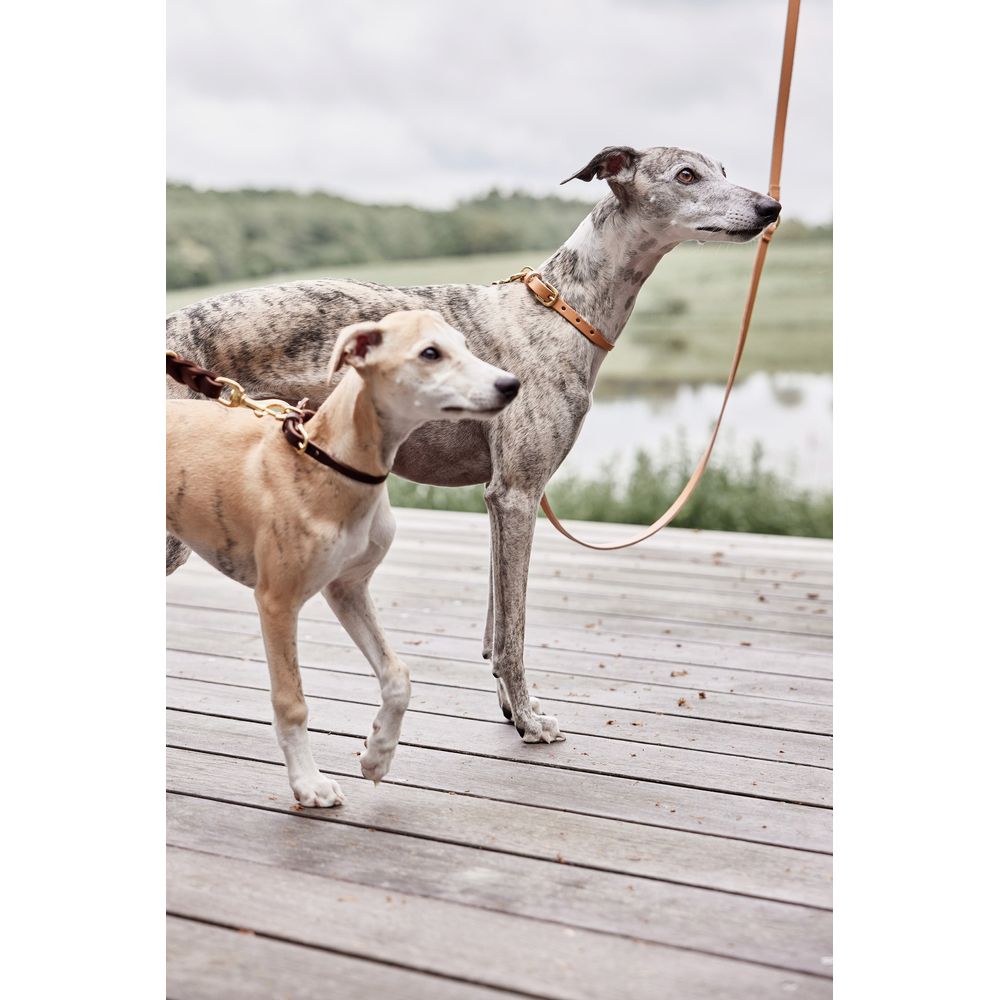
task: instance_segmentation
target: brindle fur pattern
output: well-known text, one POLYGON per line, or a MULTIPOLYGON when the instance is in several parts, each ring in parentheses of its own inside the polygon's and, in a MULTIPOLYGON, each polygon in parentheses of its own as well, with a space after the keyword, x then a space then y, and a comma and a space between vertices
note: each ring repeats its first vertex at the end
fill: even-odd
MULTIPOLYGON (((447 486, 485 483, 491 530, 491 590, 483 657, 492 659, 501 707, 526 742, 551 739, 559 730, 536 711, 524 677, 523 652, 527 574, 538 503, 545 485, 571 449, 591 404, 591 394, 604 354, 558 315, 544 308, 519 284, 493 286, 449 285, 397 288, 372 283, 333 279, 295 282, 220 295, 175 312, 167 318, 167 346, 212 370, 238 379, 252 392, 294 401, 306 395, 315 402, 326 397, 325 363, 341 327, 394 310, 434 308, 466 336, 472 352, 521 379, 518 401, 492 423, 429 423, 416 430, 398 451, 393 471, 418 482, 447 486)), ((631 315, 638 292, 661 258, 683 241, 743 242, 759 234, 781 212, 778 202, 728 181, 721 164, 701 154, 664 146, 639 151, 623 146, 604 149, 573 177, 606 179, 611 189, 562 246, 539 267, 544 277, 613 344, 631 315), (677 175, 686 168, 695 178, 686 184, 677 175)), ((184 555, 176 545, 167 557, 175 562, 184 555)), ((167 391, 177 396, 186 392, 171 384, 167 391)))

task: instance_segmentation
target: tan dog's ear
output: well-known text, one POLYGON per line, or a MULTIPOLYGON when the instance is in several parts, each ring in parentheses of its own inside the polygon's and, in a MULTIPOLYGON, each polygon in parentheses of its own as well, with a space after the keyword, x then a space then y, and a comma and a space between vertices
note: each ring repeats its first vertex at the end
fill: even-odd
POLYGON ((336 372, 346 363, 356 368, 363 368, 367 362, 371 349, 379 346, 382 341, 382 331, 377 323, 368 321, 357 323, 344 328, 338 335, 334 352, 332 356, 328 373, 328 382, 332 380, 336 372))

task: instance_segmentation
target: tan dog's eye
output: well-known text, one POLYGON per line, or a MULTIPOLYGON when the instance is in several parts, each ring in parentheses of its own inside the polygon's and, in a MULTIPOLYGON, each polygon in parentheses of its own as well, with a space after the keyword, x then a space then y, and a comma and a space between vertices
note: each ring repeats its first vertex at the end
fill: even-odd
POLYGON ((677 173, 676 178, 678 181, 684 184, 689 184, 695 181, 697 178, 694 172, 688 168, 683 168, 677 173))
POLYGON ((440 352, 434 347, 427 347, 421 352, 420 357, 425 360, 430 361, 435 361, 441 358, 440 352))

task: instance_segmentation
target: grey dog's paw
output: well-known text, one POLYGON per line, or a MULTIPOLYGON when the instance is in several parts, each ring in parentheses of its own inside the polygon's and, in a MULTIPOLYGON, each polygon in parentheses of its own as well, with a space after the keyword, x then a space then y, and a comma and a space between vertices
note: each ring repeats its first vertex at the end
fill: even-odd
MULTIPOLYGON (((513 722, 513 714, 503 682, 498 678, 496 683, 499 704, 504 717, 509 721, 513 722)), ((539 716, 543 715, 541 704, 538 698, 530 696, 530 707, 532 712, 539 716)))
MULTIPOLYGON (((533 711, 526 725, 522 726, 515 721, 515 725, 519 734, 525 743, 537 743, 541 742, 548 743, 565 740, 559 729, 558 720, 552 716, 537 714, 533 711)), ((531 700, 537 703, 535 699, 531 700)))

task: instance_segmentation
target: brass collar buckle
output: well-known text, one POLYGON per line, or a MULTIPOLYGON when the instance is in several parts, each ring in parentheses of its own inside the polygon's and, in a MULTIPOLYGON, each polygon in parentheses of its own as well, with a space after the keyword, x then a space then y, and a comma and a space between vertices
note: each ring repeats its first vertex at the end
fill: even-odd
POLYGON ((559 298, 560 294, 556 288, 544 280, 539 271, 529 266, 525 266, 518 272, 505 279, 491 283, 497 285, 518 282, 525 284, 543 306, 552 308, 559 298), (539 284, 544 288, 546 294, 540 293, 531 283, 532 279, 536 279, 539 284))

